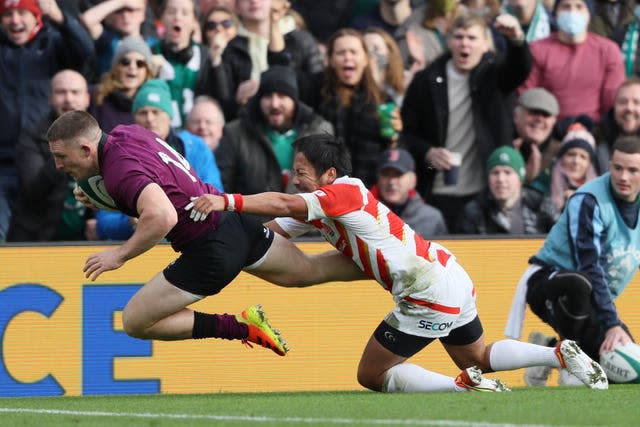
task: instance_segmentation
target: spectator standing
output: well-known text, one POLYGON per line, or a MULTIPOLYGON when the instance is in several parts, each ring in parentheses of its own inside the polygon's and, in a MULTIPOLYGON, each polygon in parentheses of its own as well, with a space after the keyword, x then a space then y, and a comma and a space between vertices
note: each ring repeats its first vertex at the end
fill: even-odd
POLYGON ((96 240, 94 213, 75 199, 73 193, 75 180, 61 171, 56 170, 54 160, 50 152, 46 135, 48 129, 55 119, 66 112, 76 110, 86 110, 89 104, 89 94, 86 79, 74 70, 61 70, 51 80, 51 92, 49 99, 51 110, 32 126, 22 130, 16 148, 16 165, 18 176, 19 190, 7 239, 10 242, 23 242, 69 240, 96 240))
POLYGON ((493 151, 487 162, 487 190, 465 205, 463 214, 457 228, 461 232, 465 234, 509 234, 513 235, 542 234, 546 233, 551 229, 556 217, 555 210, 549 209, 549 205, 543 203, 543 194, 538 191, 523 185, 525 174, 525 161, 517 150, 508 146, 502 146, 493 151))
POLYGON ((516 19, 508 14, 496 18, 496 29, 506 35, 509 41, 505 58, 499 58, 489 50, 488 28, 484 19, 473 14, 462 14, 453 23, 448 38, 449 52, 439 58, 424 70, 417 73, 407 91, 402 108, 402 121, 404 125, 401 139, 416 160, 418 179, 418 191, 443 213, 449 231, 454 232, 465 204, 485 188, 485 165, 490 154, 497 146, 510 144, 513 132, 509 100, 514 91, 527 78, 531 65, 531 58, 527 43, 516 19), (457 182, 444 180, 445 172, 452 169, 455 159, 453 153, 459 153, 461 157, 457 182))
POLYGON ((206 53, 203 46, 193 37, 200 32, 194 0, 168 0, 162 6, 161 21, 165 31, 161 40, 151 48, 153 53, 162 55, 162 64, 157 78, 164 80, 168 83, 171 92, 172 106, 173 111, 171 124, 175 129, 183 128, 187 113, 192 109, 197 78, 206 58, 206 53))
POLYGON ((333 125, 336 137, 345 142, 351 154, 353 162, 353 175, 362 180, 369 187, 376 182, 376 171, 379 155, 393 144, 397 138, 396 134, 402 127, 397 106, 391 105, 386 127, 378 113, 378 107, 391 101, 378 86, 373 77, 365 43, 360 32, 353 29, 341 29, 333 35, 328 44, 328 64, 322 81, 321 102, 315 110, 333 125))
MULTIPOLYGON (((507 0, 504 8, 505 12, 515 16, 518 20, 525 34, 526 41, 530 43, 547 37, 556 30, 555 23, 551 14, 545 7, 542 0, 507 0)), ((504 38, 493 33, 497 51, 504 51, 505 43, 504 38)))
POLYGON ((323 57, 315 40, 308 31, 296 28, 294 19, 287 15, 289 4, 281 0, 237 0, 236 10, 242 24, 238 30, 238 36, 229 41, 222 53, 219 62, 212 57, 208 62, 198 86, 198 93, 210 95, 221 103, 227 120, 235 119, 239 107, 245 105, 258 89, 261 73, 272 65, 287 65, 292 67, 296 73, 301 98, 303 102, 313 104, 314 76, 323 70, 323 57))
POLYGON ((397 106, 401 106, 406 86, 410 82, 405 79, 403 61, 398 46, 394 39, 386 32, 380 28, 370 27, 362 34, 366 45, 369 56, 369 61, 374 79, 379 87, 397 106))
POLYGON ((188 116, 186 126, 187 130, 195 135, 200 136, 211 150, 215 152, 218 148, 225 124, 225 119, 221 108, 217 101, 205 95, 200 95, 194 99, 194 106, 188 116))
POLYGON ((378 166, 378 177, 377 182, 371 189, 372 194, 387 206, 418 234, 425 239, 448 234, 447 228, 442 215, 438 209, 426 203, 415 190, 416 182, 415 163, 409 152, 402 148, 392 148, 385 151, 380 158, 378 166))
POLYGON ((220 64, 222 60, 222 54, 229 41, 237 36, 239 25, 239 21, 237 15, 229 9, 222 7, 214 7, 204 14, 201 26, 203 35, 203 42, 206 43, 209 49, 208 53, 211 64, 220 64))
POLYGON ((409 65, 409 56, 406 38, 406 32, 410 25, 413 11, 410 0, 379 0, 378 6, 354 18, 350 25, 359 31, 363 31, 369 27, 378 27, 390 34, 396 41, 402 54, 404 63, 409 65))
POLYGON ((454 0, 430 0, 426 7, 419 9, 424 11, 422 16, 418 23, 415 23, 410 26, 410 31, 418 37, 423 50, 423 56, 424 66, 428 65, 447 50, 446 36, 453 21, 460 13, 460 8, 458 2, 454 0))
POLYGON ((640 75, 640 64, 638 52, 638 44, 640 32, 638 32, 640 16, 640 7, 635 6, 633 10, 633 16, 626 25, 615 28, 610 37, 612 39, 618 44, 622 52, 626 76, 629 77, 640 75))
POLYGON ((590 116, 594 122, 598 123, 614 102, 615 92, 625 78, 621 51, 614 42, 588 31, 588 25, 593 9, 592 0, 558 0, 554 10, 558 31, 546 38, 530 44, 534 62, 533 67, 527 80, 522 86, 522 90, 534 87, 544 87, 556 97, 560 106, 559 120, 584 114, 590 116))
POLYGON ((48 113, 51 108, 48 101, 51 78, 59 71, 66 68, 81 70, 87 58, 93 54, 93 43, 84 29, 74 17, 61 11, 55 0, 0 0, 0 96, 0 242, 5 240, 10 221, 12 206, 14 202, 18 184, 15 162, 15 146, 21 131, 30 127, 48 113))
POLYGON ((113 57, 111 68, 101 77, 101 82, 92 89, 92 102, 88 111, 98 122, 100 126, 105 132, 109 132, 119 124, 130 124, 134 122, 131 110, 134 97, 141 86, 147 81, 154 78, 157 71, 151 52, 144 40, 139 36, 132 35, 122 39, 113 57))
MULTIPOLYGON (((119 44, 123 39, 129 36, 143 37, 141 31, 142 26, 145 20, 145 15, 147 4, 146 0, 107 0, 97 4, 83 12, 80 19, 94 41, 96 58, 95 69, 95 79, 99 80, 103 74, 111 69, 114 55, 119 44)), ((156 38, 151 37, 145 41, 149 46, 158 42, 156 38)))
POLYGON ((616 31, 627 26, 636 19, 634 13, 635 8, 638 3, 634 0, 594 0, 594 16, 589 25, 590 31, 607 38, 611 38, 616 31))
POLYGON ((308 29, 320 44, 325 45, 332 34, 339 29, 348 27, 354 7, 355 0, 334 0, 330 2, 313 0, 291 0, 292 8, 300 14, 306 22, 308 29))

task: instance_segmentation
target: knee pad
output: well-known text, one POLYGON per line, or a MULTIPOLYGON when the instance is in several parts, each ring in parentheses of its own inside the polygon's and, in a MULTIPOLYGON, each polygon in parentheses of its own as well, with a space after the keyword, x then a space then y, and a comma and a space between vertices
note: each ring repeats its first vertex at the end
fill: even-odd
POLYGON ((568 316, 581 317, 591 311, 591 302, 592 285, 590 279, 586 275, 576 271, 561 270, 550 275, 548 280, 545 285, 545 292, 548 298, 554 305, 558 305, 560 310, 565 312, 568 316))

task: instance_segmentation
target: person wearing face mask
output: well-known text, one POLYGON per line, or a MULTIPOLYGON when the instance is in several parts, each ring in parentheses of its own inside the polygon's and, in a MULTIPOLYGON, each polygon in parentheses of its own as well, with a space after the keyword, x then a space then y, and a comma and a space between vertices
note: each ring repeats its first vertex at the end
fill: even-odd
POLYGON ((598 168, 599 171, 606 171, 610 160, 613 144, 619 137, 626 136, 640 136, 640 77, 635 76, 626 80, 617 90, 614 105, 603 119, 597 137, 598 142, 596 148, 598 168))
POLYGON ((531 51, 534 61, 530 75, 520 89, 521 92, 532 87, 544 87, 556 97, 560 106, 559 121, 585 113, 598 124, 602 117, 613 104, 615 96, 615 92, 624 79, 625 75, 621 52, 617 45, 612 41, 588 31, 588 27, 593 11, 592 0, 560 0, 555 4, 554 13, 559 30, 547 38, 531 43, 531 51))

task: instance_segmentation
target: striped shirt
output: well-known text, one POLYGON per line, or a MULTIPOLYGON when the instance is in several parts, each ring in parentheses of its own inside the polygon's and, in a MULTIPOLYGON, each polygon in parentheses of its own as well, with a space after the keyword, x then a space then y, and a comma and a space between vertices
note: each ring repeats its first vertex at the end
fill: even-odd
POLYGON ((340 177, 332 184, 321 188, 314 192, 298 194, 307 203, 308 213, 306 222, 290 218, 277 218, 277 222, 290 236, 295 237, 317 228, 327 241, 344 254, 352 259, 366 275, 374 279, 384 288, 396 296, 403 296, 423 290, 430 286, 441 277, 444 267, 455 258, 447 249, 440 245, 423 239, 386 206, 377 200, 358 178, 340 177))

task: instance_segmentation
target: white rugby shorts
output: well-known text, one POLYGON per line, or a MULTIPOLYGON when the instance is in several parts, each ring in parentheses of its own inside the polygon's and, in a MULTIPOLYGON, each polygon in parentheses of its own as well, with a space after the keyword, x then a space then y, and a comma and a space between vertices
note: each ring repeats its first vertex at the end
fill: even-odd
POLYGON ((385 321, 391 326, 403 332, 411 335, 429 338, 439 338, 446 337, 453 330, 470 322, 477 316, 476 297, 474 285, 465 270, 455 261, 449 261, 444 278, 424 291, 411 295, 397 302, 395 308, 386 316, 385 321))

